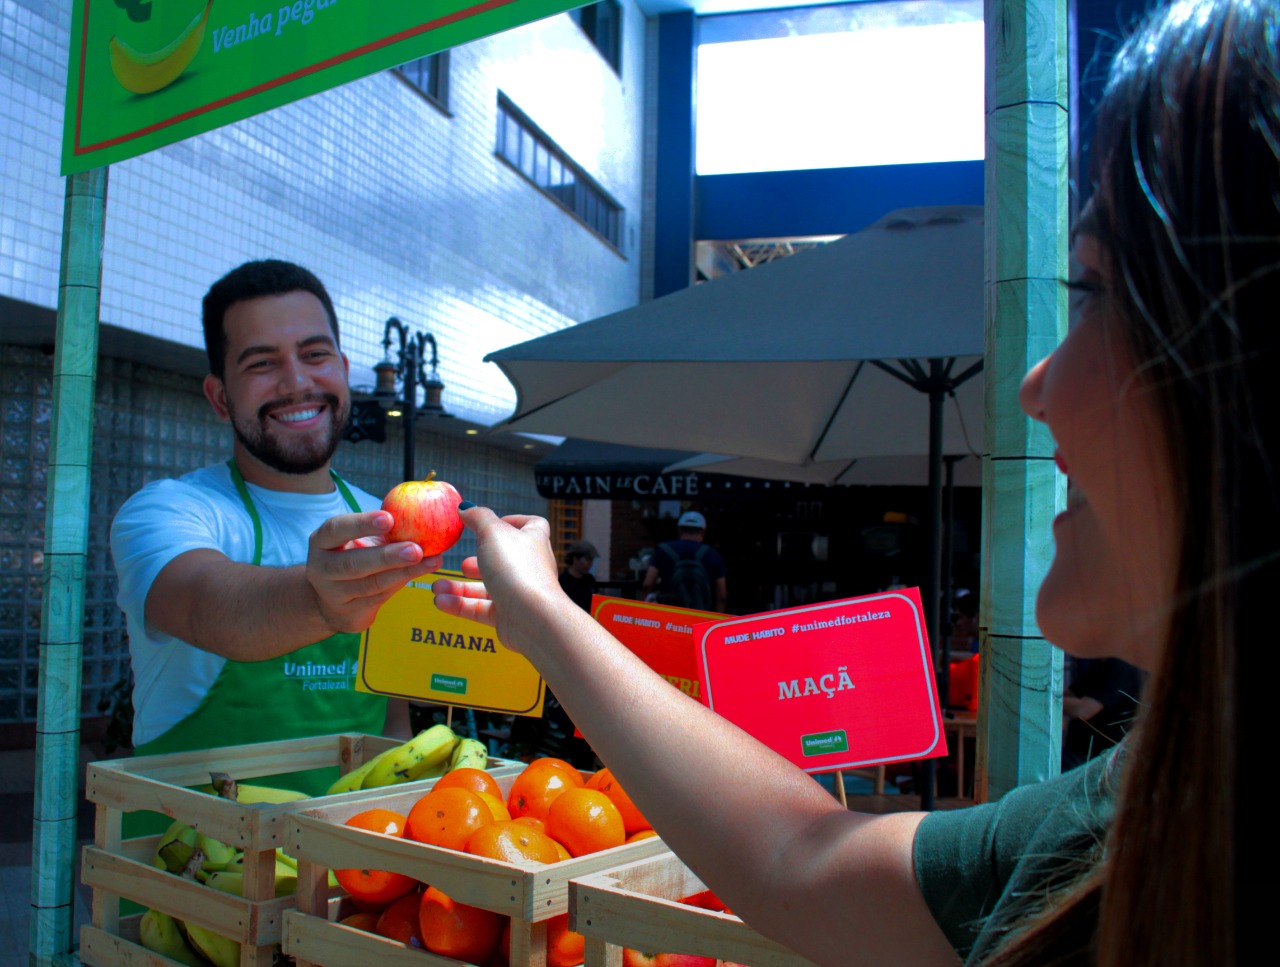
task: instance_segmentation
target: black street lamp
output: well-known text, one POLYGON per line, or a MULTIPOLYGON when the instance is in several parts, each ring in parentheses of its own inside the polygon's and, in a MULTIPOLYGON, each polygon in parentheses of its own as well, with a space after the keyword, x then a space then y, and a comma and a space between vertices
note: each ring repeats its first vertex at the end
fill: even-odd
POLYGON ((403 401, 399 413, 403 418, 404 444, 404 480, 416 479, 415 460, 415 421, 418 412, 439 416, 447 416, 440 401, 444 385, 438 375, 438 348, 434 335, 418 330, 412 330, 396 317, 391 317, 385 324, 383 345, 387 357, 375 366, 376 384, 373 396, 387 408, 387 416, 397 416, 395 383, 398 378, 403 382, 403 401), (398 350, 395 360, 391 359, 392 333, 397 336, 398 350), (420 384, 425 390, 425 402, 419 407, 417 397, 420 384), (428 345, 430 349, 430 376, 425 369, 428 345))

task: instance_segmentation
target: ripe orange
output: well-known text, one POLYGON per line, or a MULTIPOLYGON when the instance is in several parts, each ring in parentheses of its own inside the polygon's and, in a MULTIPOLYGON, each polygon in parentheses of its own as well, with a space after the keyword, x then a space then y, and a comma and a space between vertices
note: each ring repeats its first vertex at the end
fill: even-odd
POLYGON ((549 808, 554 799, 567 790, 583 786, 579 775, 579 782, 574 782, 572 775, 553 763, 560 760, 541 759, 535 761, 516 777, 511 786, 507 801, 508 808, 512 819, 530 815, 545 820, 549 808))
POLYGON ((719 912, 723 912, 727 907, 712 890, 704 890, 683 898, 680 902, 692 906, 719 912))
POLYGON ((335 877, 341 887, 353 898, 358 901, 367 909, 378 910, 409 893, 415 888, 417 881, 410 877, 397 873, 367 869, 341 869, 334 871, 335 877))
POLYGON ((534 816, 513 817, 512 821, 522 825, 526 825, 540 832, 545 833, 545 820, 534 816))
POLYGON ((392 836, 403 837, 406 817, 402 814, 392 810, 380 808, 373 808, 354 815, 346 821, 346 825, 368 830, 392 836))
POLYGON ((558 861, 565 861, 573 858, 572 855, 564 845, 557 840, 552 840, 557 849, 558 861))
POLYGON ((625 830, 627 834, 652 827, 609 770, 605 767, 591 777, 598 782, 594 787, 605 794, 617 808, 622 816, 625 830))
POLYGON ((656 830, 651 829, 641 829, 627 836, 626 842, 629 843, 657 836, 656 830))
POLYGON ((468 767, 464 767, 449 772, 438 779, 432 788, 436 790, 454 787, 468 789, 475 792, 483 792, 502 799, 501 787, 491 774, 484 770, 468 767))
POLYGON ((476 792, 489 808, 491 814, 495 822, 504 821, 508 821, 512 818, 506 804, 501 797, 485 792, 476 792))
POLYGON ((585 781, 580 771, 569 762, 560 758, 552 757, 540 757, 530 762, 528 767, 549 768, 556 768, 562 770, 572 781, 575 786, 581 787, 585 785, 585 781))
POLYGON ((442 790, 433 790, 422 797, 412 808, 406 822, 406 837, 423 843, 462 851, 465 847, 467 840, 474 831, 493 822, 492 813, 479 794, 461 788, 447 788, 442 790))
POLYGON ((416 892, 402 897, 393 903, 381 914, 375 927, 375 932, 380 935, 420 949, 423 945, 419 917, 419 910, 421 899, 416 892))
POLYGON ((585 936, 570 930, 568 924, 568 913, 554 916, 548 921, 546 939, 546 959, 547 967, 573 967, 584 962, 585 936))
POLYGON ((350 915, 340 920, 340 924, 369 932, 375 932, 380 917, 379 913, 362 911, 350 915))
POLYGON ((604 792, 582 788, 569 790, 563 793, 552 802, 547 815, 547 834, 564 845, 572 856, 576 857, 623 844, 625 840, 624 824, 620 813, 604 792))
MULTIPOLYGON (((381 909, 416 888, 417 880, 403 874, 369 869, 338 869, 333 872, 339 885, 363 908, 381 909)), ((368 830, 395 837, 402 837, 407 822, 404 816, 391 810, 371 809, 354 815, 346 821, 346 825, 368 830)))
POLYGON ((494 822, 476 831, 467 842, 466 851, 473 854, 515 863, 530 860, 540 863, 556 863, 560 858, 554 842, 544 833, 514 821, 494 822))
POLYGON ((434 887, 429 887, 422 896, 419 912, 421 934, 424 946, 433 953, 475 964, 485 964, 498 946, 502 930, 501 918, 496 913, 456 902, 434 887))

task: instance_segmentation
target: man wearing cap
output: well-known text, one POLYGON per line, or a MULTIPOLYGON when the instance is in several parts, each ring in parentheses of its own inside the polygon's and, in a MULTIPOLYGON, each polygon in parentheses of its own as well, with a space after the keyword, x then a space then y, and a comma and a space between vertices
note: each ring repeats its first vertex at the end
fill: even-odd
POLYGON ((569 546, 564 557, 566 567, 559 574, 559 585, 573 601, 585 610, 590 611, 592 595, 596 592, 597 582, 590 570, 598 555, 596 548, 588 541, 576 541, 569 546))
POLYGON ((727 590, 724 561, 719 552, 704 543, 706 524, 705 516, 695 511, 685 511, 677 521, 679 539, 661 544, 654 553, 642 584, 642 598, 647 599, 658 588, 657 601, 699 610, 712 610, 725 614, 727 603, 727 590))

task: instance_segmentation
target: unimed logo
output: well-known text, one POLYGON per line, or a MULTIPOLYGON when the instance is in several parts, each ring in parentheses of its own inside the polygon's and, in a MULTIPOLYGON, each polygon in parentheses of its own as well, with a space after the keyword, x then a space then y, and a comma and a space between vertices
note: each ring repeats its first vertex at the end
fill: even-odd
POLYGON ((812 756, 838 752, 848 752, 848 746, 847 735, 844 729, 827 732, 810 734, 801 737, 803 755, 812 756))
POLYGON ((455 694, 465 694, 467 690, 467 678, 437 674, 432 674, 430 684, 431 690, 455 694))

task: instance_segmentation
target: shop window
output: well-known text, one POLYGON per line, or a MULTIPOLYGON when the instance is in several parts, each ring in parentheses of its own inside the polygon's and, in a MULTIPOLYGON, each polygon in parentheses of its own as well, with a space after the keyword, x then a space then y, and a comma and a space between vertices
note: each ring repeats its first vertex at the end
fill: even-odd
POLYGON ((623 209, 543 132, 501 93, 498 101, 497 155, 615 249, 619 249, 623 220, 623 209))
POLYGON ((393 72, 422 95, 425 99, 443 112, 448 114, 449 64, 449 51, 445 50, 410 62, 392 70, 393 72))
POLYGON ((621 32, 622 10, 616 0, 603 0, 599 2, 569 11, 569 16, 577 23, 613 70, 620 75, 622 54, 621 47, 621 32))

